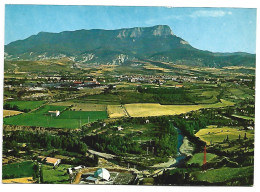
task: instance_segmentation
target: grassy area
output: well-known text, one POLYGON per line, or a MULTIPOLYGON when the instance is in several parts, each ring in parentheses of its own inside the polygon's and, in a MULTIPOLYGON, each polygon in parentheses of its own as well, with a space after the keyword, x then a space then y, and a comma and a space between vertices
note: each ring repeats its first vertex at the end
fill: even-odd
MULTIPOLYGON (((188 165, 193 164, 199 164, 201 167, 203 164, 204 153, 197 153, 195 154, 194 154, 192 158, 187 162, 188 165)), ((210 153, 208 153, 206 154, 207 162, 211 162, 216 156, 217 158, 217 155, 210 153)))
POLYGON ((6 117, 15 115, 23 113, 23 112, 12 110, 3 110, 3 117, 6 117))
POLYGON ((35 126, 45 127, 64 128, 77 128, 81 125, 88 123, 88 118, 90 123, 99 119, 106 119, 107 117, 107 112, 105 111, 63 111, 68 107, 62 106, 58 106, 46 105, 44 106, 38 110, 30 113, 25 113, 20 115, 7 118, 4 118, 4 124, 14 125, 35 126), (53 110, 57 110, 61 111, 61 115, 57 117, 49 115, 48 111, 55 111, 53 110))
POLYGON ((204 141, 208 144, 210 144, 211 141, 214 145, 214 143, 218 143, 222 142, 228 137, 229 140, 237 140, 240 134, 242 140, 246 132, 247 139, 248 138, 250 139, 255 137, 253 131, 250 131, 242 130, 242 127, 218 127, 214 125, 210 125, 212 126, 207 126, 207 128, 199 130, 195 135, 198 137, 203 141, 204 141))
POLYGON ((2 178, 5 179, 21 178, 24 177, 31 177, 33 174, 33 162, 31 161, 26 161, 19 163, 15 163, 11 164, 3 165, 2 170, 2 178))
POLYGON ((57 168, 53 169, 53 166, 43 164, 42 166, 43 176, 43 182, 45 183, 62 184, 70 183, 69 176, 67 173, 67 169, 71 167, 70 165, 60 164, 57 168))
POLYGON ((8 101, 10 102, 5 102, 11 105, 17 105, 20 111, 21 110, 27 109, 31 110, 39 107, 40 106, 46 102, 44 101, 8 101))
POLYGON ((206 172, 199 171, 195 172, 192 173, 192 177, 193 175, 196 179, 197 180, 202 181, 206 181, 211 183, 220 182, 224 182, 228 181, 232 179, 236 179, 241 178, 241 179, 246 178, 253 175, 253 166, 248 166, 250 167, 233 168, 225 167, 218 169, 207 170, 206 172))

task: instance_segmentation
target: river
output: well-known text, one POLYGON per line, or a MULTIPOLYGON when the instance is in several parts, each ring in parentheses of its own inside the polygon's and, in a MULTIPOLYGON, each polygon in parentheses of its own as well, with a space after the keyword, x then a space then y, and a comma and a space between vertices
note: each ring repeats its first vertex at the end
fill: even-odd
POLYGON ((177 150, 177 155, 175 159, 176 159, 176 163, 170 166, 171 167, 176 167, 184 163, 187 156, 186 155, 181 153, 180 150, 180 148, 183 143, 183 141, 184 137, 180 129, 175 127, 177 131, 178 135, 178 139, 177 150))

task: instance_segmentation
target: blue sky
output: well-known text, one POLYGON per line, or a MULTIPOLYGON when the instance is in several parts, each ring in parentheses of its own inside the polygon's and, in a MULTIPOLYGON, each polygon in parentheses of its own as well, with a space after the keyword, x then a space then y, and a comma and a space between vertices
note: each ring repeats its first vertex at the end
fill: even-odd
POLYGON ((174 34, 189 42, 195 48, 217 52, 235 52, 239 51, 255 53, 256 39, 256 9, 228 8, 178 8, 156 7, 131 7, 109 6, 72 6, 38 5, 6 5, 5 10, 5 45, 13 41, 26 38, 42 31, 49 32, 54 32, 69 31, 81 29, 115 29, 133 27, 144 27, 162 24, 170 26, 174 34))

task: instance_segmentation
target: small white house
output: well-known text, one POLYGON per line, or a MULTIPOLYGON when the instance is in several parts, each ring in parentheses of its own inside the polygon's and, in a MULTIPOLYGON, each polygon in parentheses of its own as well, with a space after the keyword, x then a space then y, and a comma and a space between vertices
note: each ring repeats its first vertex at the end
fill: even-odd
POLYGON ((54 114, 56 117, 60 115, 60 111, 56 110, 57 111, 48 111, 49 115, 50 113, 52 117, 54 114))

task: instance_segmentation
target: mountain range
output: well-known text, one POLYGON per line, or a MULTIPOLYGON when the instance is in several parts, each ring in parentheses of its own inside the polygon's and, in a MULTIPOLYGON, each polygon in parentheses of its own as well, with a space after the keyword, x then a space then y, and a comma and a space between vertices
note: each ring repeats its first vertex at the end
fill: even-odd
POLYGON ((129 63, 129 61, 140 60, 149 60, 169 62, 188 65, 212 67, 235 66, 247 66, 254 67, 256 55, 242 52, 232 53, 217 53, 196 49, 183 39, 175 35, 168 25, 157 25, 152 27, 141 27, 127 28, 115 30, 106 30, 98 29, 86 30, 66 31, 58 33, 41 32, 36 35, 33 35, 23 40, 14 41, 5 46, 5 60, 35 60, 58 59, 64 57, 68 58, 74 62, 90 64, 116 64, 120 65, 129 63))

